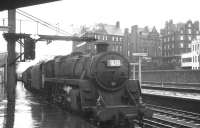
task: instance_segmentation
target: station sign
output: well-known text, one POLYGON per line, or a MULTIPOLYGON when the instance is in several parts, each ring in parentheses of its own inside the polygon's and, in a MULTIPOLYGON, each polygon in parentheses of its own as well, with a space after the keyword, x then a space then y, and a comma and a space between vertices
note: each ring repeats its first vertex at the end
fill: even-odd
POLYGON ((130 65, 134 66, 135 65, 140 65, 137 63, 130 63, 130 65))
POLYGON ((143 57, 148 56, 147 53, 132 53, 133 56, 142 56, 143 57))

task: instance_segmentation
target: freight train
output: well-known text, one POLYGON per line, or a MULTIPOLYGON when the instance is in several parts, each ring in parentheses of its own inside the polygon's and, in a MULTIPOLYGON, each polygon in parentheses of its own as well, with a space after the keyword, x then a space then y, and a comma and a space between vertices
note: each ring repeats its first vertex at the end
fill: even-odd
POLYGON ((107 124, 112 124, 113 127, 134 127, 134 121, 137 121, 141 123, 144 116, 152 117, 151 111, 146 108, 142 102, 141 93, 141 89, 138 80, 130 80, 130 70, 131 72, 129 61, 125 57, 118 53, 112 51, 108 51, 108 43, 102 42, 96 42, 96 54, 83 54, 79 52, 73 53, 69 55, 65 56, 57 56, 53 59, 46 62, 42 62, 33 66, 28 68, 27 70, 23 72, 22 77, 24 84, 25 88, 36 91, 47 96, 49 100, 50 100, 57 104, 61 104, 65 109, 75 112, 82 113, 98 125, 107 124))

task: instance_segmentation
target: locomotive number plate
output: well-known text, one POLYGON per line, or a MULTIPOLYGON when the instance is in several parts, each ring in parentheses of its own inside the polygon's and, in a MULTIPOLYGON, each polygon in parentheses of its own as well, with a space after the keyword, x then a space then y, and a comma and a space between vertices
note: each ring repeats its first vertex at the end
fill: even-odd
POLYGON ((121 66, 121 61, 119 60, 107 60, 107 66, 110 67, 117 67, 121 66))

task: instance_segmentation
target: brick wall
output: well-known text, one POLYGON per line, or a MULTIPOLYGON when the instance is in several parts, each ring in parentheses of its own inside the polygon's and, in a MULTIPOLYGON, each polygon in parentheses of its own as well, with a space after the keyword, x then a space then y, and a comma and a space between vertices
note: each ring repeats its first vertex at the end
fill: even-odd
POLYGON ((146 71, 142 72, 142 81, 157 82, 169 82, 170 84, 170 82, 174 83, 172 82, 179 83, 200 83, 200 71, 188 70, 161 70, 157 71, 146 71))

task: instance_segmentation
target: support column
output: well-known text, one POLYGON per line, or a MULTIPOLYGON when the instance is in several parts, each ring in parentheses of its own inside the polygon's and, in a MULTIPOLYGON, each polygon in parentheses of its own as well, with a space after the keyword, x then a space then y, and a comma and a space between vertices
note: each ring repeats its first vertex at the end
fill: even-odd
MULTIPOLYGON (((16 56, 15 49, 16 42, 15 44, 16 39, 12 38, 6 38, 7 42, 7 49, 8 53, 7 64, 7 83, 6 87, 7 93, 7 109, 6 124, 3 126, 6 128, 13 128, 14 122, 15 104, 15 92, 17 80, 16 75, 16 67, 15 60, 16 56)), ((8 23, 9 29, 8 33, 15 33, 16 25, 16 10, 8 10, 8 23)))

